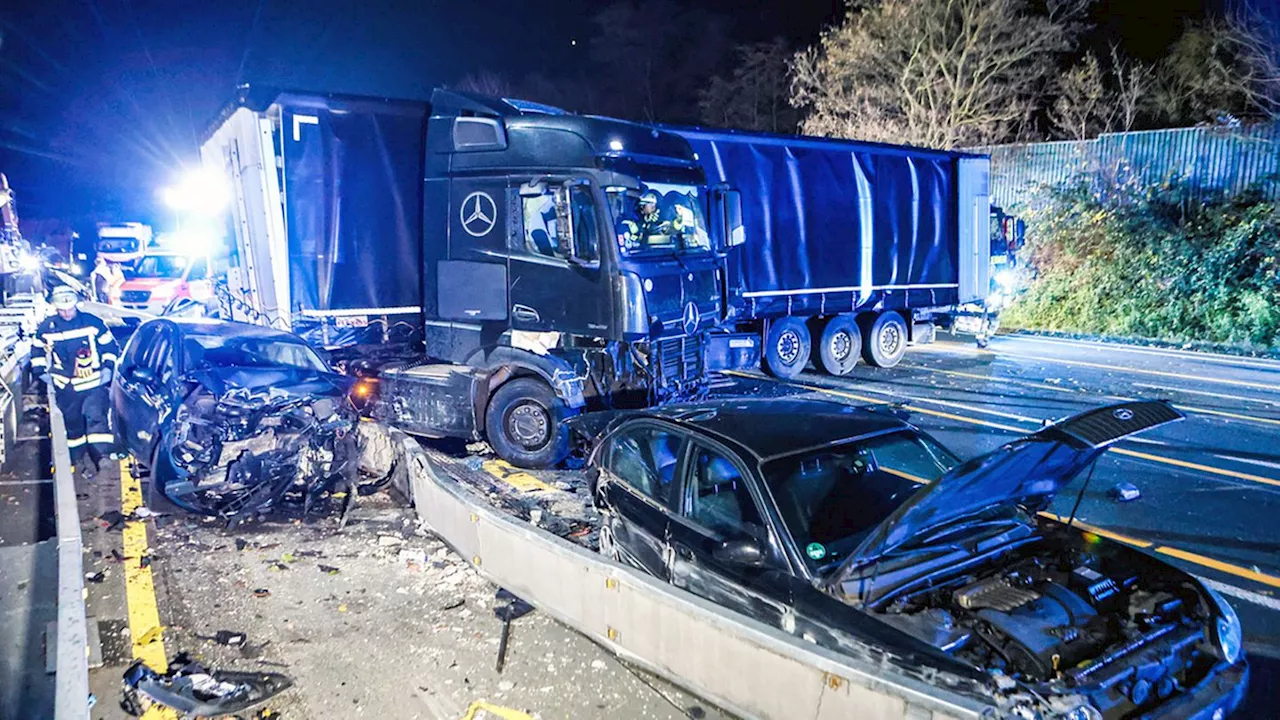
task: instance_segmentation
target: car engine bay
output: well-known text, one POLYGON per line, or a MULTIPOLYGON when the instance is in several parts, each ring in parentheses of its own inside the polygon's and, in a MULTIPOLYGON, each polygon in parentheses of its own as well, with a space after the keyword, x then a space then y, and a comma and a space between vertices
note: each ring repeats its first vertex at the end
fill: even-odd
POLYGON ((1096 552, 1063 536, 1060 543, 1046 538, 942 579, 932 578, 926 587, 892 597, 873 608, 880 619, 943 652, 997 675, 1004 675, 1024 685, 1045 690, 1083 692, 1106 716, 1121 716, 1156 705, 1196 685, 1222 659, 1215 652, 1207 630, 1212 614, 1191 580, 1156 568, 1135 552, 1096 552))
POLYGON ((275 508, 292 495, 302 502, 304 515, 317 502, 358 483, 357 415, 343 396, 292 391, 273 386, 256 388, 231 387, 218 395, 201 385, 177 408, 162 453, 167 452, 172 476, 163 478, 163 493, 174 503, 190 511, 234 521, 275 508))

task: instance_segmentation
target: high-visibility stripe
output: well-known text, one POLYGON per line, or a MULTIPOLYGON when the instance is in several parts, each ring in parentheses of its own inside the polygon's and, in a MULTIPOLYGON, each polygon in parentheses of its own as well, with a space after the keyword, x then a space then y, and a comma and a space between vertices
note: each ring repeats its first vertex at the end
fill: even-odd
POLYGON ((51 378, 56 388, 63 388, 70 384, 70 379, 57 375, 51 375, 51 378))
POLYGON ((114 342, 114 338, 112 334, 109 329, 103 331, 98 337, 98 342, 104 344, 114 342))
POLYGON ((91 444, 108 443, 114 443, 115 439, 113 434, 109 433, 91 433, 87 435, 87 442, 91 444))
POLYGON ((108 362, 112 362, 113 363, 118 361, 117 355, 110 353, 105 353, 101 355, 100 359, 104 364, 108 362))
POLYGON ((92 338, 97 332, 96 328, 90 326, 66 331, 58 333, 49 333, 43 336, 47 345, 65 340, 83 337, 86 338, 92 338))
POLYGON ((87 441, 85 437, 81 436, 82 437, 70 438, 70 436, 67 440, 67 444, 69 448, 76 448, 84 445, 87 441))
POLYGON ((32 357, 30 362, 32 366, 47 367, 48 363, 47 357, 37 355, 32 357))

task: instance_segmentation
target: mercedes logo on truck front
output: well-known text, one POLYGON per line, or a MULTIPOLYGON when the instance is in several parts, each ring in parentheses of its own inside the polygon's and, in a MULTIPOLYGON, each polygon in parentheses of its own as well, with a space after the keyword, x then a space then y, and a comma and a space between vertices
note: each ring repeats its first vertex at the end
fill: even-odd
POLYGON ((683 328, 687 335, 692 335, 697 330, 700 318, 697 307, 694 302, 689 302, 686 306, 683 315, 683 328))
POLYGON ((468 195, 461 204, 460 211, 460 218, 463 229, 470 235, 477 237, 482 237, 488 234, 493 228, 496 222, 496 205, 491 196, 484 192, 476 191, 468 195))

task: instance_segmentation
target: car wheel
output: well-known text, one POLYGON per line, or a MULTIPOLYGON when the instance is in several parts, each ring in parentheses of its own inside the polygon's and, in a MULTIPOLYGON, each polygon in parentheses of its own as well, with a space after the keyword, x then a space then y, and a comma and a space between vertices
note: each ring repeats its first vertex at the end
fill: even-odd
POLYGON ((537 379, 525 377, 515 379, 501 386, 492 396, 486 416, 485 427, 488 442, 500 457, 518 467, 538 469, 553 467, 568 455, 570 448, 569 430, 564 420, 573 413, 547 384, 537 379))
POLYGON ((801 318, 786 317, 772 323, 765 343, 764 354, 765 368, 768 373, 778 378, 789 379, 796 377, 803 371, 810 357, 811 338, 808 328, 801 318))
POLYGON ((878 316, 871 325, 863 340, 863 355, 867 362, 876 367, 889 368, 896 366, 904 355, 908 340, 906 324, 897 312, 885 312, 878 316))
POLYGON ((838 315, 827 320, 823 325, 818 342, 814 348, 814 364, 833 376, 843 376, 849 374, 857 364, 862 344, 862 336, 854 317, 847 315, 838 315))

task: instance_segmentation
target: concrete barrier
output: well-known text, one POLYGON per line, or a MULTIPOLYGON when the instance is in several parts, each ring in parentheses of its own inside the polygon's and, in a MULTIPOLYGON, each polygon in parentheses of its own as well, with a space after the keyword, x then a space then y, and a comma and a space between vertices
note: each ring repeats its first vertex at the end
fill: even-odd
POLYGON ((434 532, 470 562, 486 578, 532 603, 541 611, 578 630, 622 658, 662 676, 717 705, 743 717, 767 719, 906 718, 913 720, 989 717, 995 705, 924 682, 893 663, 883 654, 868 653, 866 660, 827 650, 715 605, 494 509, 479 495, 439 470, 411 440, 400 444, 409 461, 410 484, 416 510, 434 532))
POLYGON ((57 407, 51 387, 48 396, 54 470, 58 565, 58 592, 57 645, 52 649, 56 654, 55 687, 55 720, 85 720, 89 719, 88 642, 83 564, 83 545, 70 454, 67 446, 64 419, 57 407))

